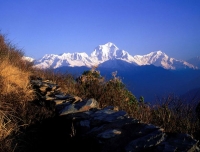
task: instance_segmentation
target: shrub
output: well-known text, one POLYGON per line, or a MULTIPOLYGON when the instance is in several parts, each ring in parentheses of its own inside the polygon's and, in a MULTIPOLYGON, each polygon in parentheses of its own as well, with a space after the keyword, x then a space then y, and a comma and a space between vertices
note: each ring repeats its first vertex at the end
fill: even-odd
POLYGON ((95 98, 100 103, 100 107, 102 108, 106 106, 111 105, 118 107, 122 108, 120 109, 125 109, 125 107, 130 106, 127 104, 132 104, 132 106, 137 106, 137 101, 135 97, 131 92, 127 90, 125 86, 120 79, 116 77, 116 74, 113 74, 113 78, 111 80, 107 81, 106 82, 105 78, 100 75, 100 72, 92 69, 93 70, 88 71, 84 71, 82 75, 77 79, 77 90, 79 90, 79 91, 78 95, 84 98, 95 98))
POLYGON ((27 142, 29 141, 24 141, 23 136, 18 135, 28 126, 40 122, 49 117, 53 117, 54 113, 45 107, 39 107, 31 102, 36 98, 35 93, 30 84, 30 79, 35 79, 39 78, 51 80, 56 83, 61 87, 61 91, 67 94, 73 94, 79 96, 84 99, 95 98, 100 103, 100 107, 103 108, 110 105, 117 107, 119 109, 124 110, 132 117, 146 123, 150 123, 162 127, 167 132, 179 132, 191 134, 197 138, 199 138, 197 133, 200 133, 200 121, 195 113, 196 105, 194 104, 187 105, 177 98, 170 96, 165 100, 157 105, 151 107, 147 104, 142 96, 137 100, 135 96, 128 90, 119 77, 117 77, 117 72, 112 73, 113 78, 107 82, 99 73, 94 66, 90 71, 84 71, 82 75, 75 80, 75 76, 68 73, 63 74, 63 73, 56 72, 52 69, 41 70, 33 67, 33 63, 23 60, 23 52, 12 45, 9 41, 5 40, 5 36, 0 34, 0 151, 13 151, 21 148, 16 146, 21 142, 27 142))
POLYGON ((200 123, 198 117, 197 117, 195 112, 196 104, 194 103, 186 104, 184 103, 179 99, 175 97, 170 95, 165 101, 156 106, 155 105, 152 109, 152 118, 150 122, 163 128, 168 132, 173 132, 193 134, 200 129, 199 128, 200 123))

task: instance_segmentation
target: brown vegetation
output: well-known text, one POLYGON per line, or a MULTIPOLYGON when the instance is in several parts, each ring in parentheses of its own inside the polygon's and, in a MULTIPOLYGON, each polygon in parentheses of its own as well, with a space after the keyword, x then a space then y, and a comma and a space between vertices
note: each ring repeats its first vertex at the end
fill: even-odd
POLYGON ((113 73, 113 77, 111 80, 107 81, 102 77, 98 71, 93 70, 84 72, 81 79, 77 79, 72 75, 68 73, 64 74, 52 72, 54 70, 43 70, 34 68, 33 63, 23 60, 23 52, 15 47, 10 42, 6 41, 4 36, 0 34, 0 151, 15 151, 18 141, 16 141, 24 128, 37 122, 41 122, 48 117, 53 117, 53 112, 45 107, 38 107, 31 102, 38 99, 34 90, 31 86, 30 79, 35 79, 39 77, 45 79, 51 80, 59 85, 64 93, 76 95, 84 99, 89 98, 95 98, 100 104, 102 108, 109 105, 113 105, 119 109, 124 110, 131 116, 146 123, 150 123, 162 127, 168 132, 182 132, 191 134, 197 138, 197 132, 199 132, 200 124, 195 112, 196 104, 184 105, 182 102, 175 98, 170 96, 164 102, 160 103, 156 106, 150 106, 145 103, 143 98, 137 100, 131 92, 127 90, 126 86, 122 83, 119 77, 116 77, 116 73, 113 73))

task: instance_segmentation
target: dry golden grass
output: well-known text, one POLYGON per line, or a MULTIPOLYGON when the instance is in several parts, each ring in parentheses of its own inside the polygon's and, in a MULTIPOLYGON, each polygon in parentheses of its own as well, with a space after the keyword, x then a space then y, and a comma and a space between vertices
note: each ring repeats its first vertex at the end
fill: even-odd
POLYGON ((0 114, 0 141, 4 139, 10 135, 14 132, 17 132, 21 124, 19 124, 21 118, 20 117, 23 112, 26 109, 22 109, 25 107, 27 101, 34 99, 34 92, 30 85, 29 79, 30 73, 29 71, 23 71, 17 67, 13 66, 15 65, 9 64, 9 60, 4 60, 0 62, 0 114), (16 113, 19 112, 21 113, 16 113))
POLYGON ((13 148, 11 144, 12 142, 12 135, 19 131, 20 127, 24 125, 28 125, 27 120, 31 117, 27 115, 28 109, 27 110, 28 101, 35 99, 34 91, 30 85, 30 81, 31 69, 32 63, 27 62, 22 59, 23 53, 19 50, 6 41, 3 35, 0 35, 0 151, 9 151, 13 148))
POLYGON ((157 106, 151 107, 143 102, 138 102, 134 95, 126 89, 125 85, 116 77, 116 73, 113 73, 113 79, 109 81, 105 81, 105 78, 99 77, 98 73, 92 74, 86 71, 89 75, 85 81, 81 82, 75 80, 75 76, 67 73, 66 74, 56 73, 52 69, 44 70, 31 67, 34 64, 22 60, 23 53, 8 42, 6 42, 4 36, 0 35, 0 151, 15 151, 15 149, 21 149, 17 146, 18 142, 15 138, 16 133, 19 133, 20 128, 28 126, 37 122, 41 122, 45 119, 53 116, 53 112, 43 107, 39 107, 29 102, 35 99, 35 93, 30 84, 30 78, 34 79, 39 77, 41 78, 50 80, 58 84, 61 88, 62 92, 76 95, 84 99, 95 98, 100 104, 101 108, 111 105, 118 107, 120 110, 124 110, 132 117, 146 123, 150 123, 162 127, 168 132, 177 132, 188 133, 194 135, 199 132, 200 124, 199 120, 195 114, 195 105, 185 105, 178 101, 172 98, 168 98, 165 102, 161 103, 157 106), (13 138, 15 141, 13 144, 13 138))
POLYGON ((20 93, 22 91, 27 96, 31 98, 32 94, 33 96, 33 91, 30 86, 30 82, 29 78, 30 76, 30 72, 28 71, 23 71, 17 67, 16 67, 9 63, 9 61, 5 60, 1 62, 0 63, 0 73, 2 86, 1 89, 1 94, 7 94, 12 92, 13 93, 17 93, 20 89, 20 93))

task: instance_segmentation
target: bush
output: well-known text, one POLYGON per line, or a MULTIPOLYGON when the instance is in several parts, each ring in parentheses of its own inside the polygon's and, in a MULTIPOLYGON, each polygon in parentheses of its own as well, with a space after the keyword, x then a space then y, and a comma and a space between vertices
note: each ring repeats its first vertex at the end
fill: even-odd
POLYGON ((165 129, 166 132, 171 132, 194 134, 193 135, 199 130, 200 123, 198 118, 195 112, 196 105, 195 103, 185 104, 182 101, 175 97, 170 95, 165 101, 158 105, 153 107, 152 110, 152 118, 150 122, 161 127, 165 129))
POLYGON ((106 106, 111 105, 118 107, 122 108, 120 109, 126 109, 124 108, 130 105, 128 104, 132 104, 132 106, 137 106, 137 102, 138 103, 135 97, 131 92, 127 90, 125 86, 121 81, 121 80, 115 76, 114 74, 112 79, 108 81, 106 81, 104 77, 101 76, 99 71, 93 70, 89 70, 91 71, 84 71, 82 75, 77 79, 77 89, 80 92, 77 94, 83 98, 94 98, 100 103, 100 107, 102 108, 106 106))
POLYGON ((41 123, 45 118, 54 117, 54 112, 45 107, 39 107, 31 102, 37 99, 36 98, 35 91, 31 88, 30 79, 35 79, 39 78, 51 80, 59 85, 63 93, 76 95, 84 99, 95 98, 100 103, 100 107, 103 108, 110 105, 117 107, 117 109, 124 110, 132 117, 146 123, 150 123, 162 127, 167 132, 189 133, 199 139, 198 134, 200 131, 199 127, 200 125, 200 121, 195 113, 196 105, 191 103, 190 105, 183 104, 183 102, 172 96, 170 96, 163 102, 151 107, 147 104, 142 96, 137 100, 135 96, 128 90, 119 77, 116 77, 117 72, 112 73, 113 78, 107 82, 99 73, 94 66, 90 71, 84 71, 82 75, 76 79, 76 77, 68 73, 62 74, 64 73, 55 72, 51 69, 42 70, 33 67, 33 63, 23 60, 23 52, 12 45, 9 41, 5 40, 5 36, 0 34, 0 151, 13 151, 21 148, 16 146, 21 142, 25 142, 23 136, 19 136, 23 132, 26 127, 38 122, 41 123))

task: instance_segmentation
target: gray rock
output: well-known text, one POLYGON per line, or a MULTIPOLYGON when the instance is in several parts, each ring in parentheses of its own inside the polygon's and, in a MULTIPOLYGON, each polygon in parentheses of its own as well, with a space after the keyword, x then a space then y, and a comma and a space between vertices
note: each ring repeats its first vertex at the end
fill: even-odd
POLYGON ((90 127, 90 121, 88 120, 82 120, 84 121, 80 121, 80 126, 85 127, 90 127))
POLYGON ((79 102, 72 104, 69 105, 64 108, 60 113, 60 115, 64 115, 74 113, 87 111, 92 108, 97 108, 98 106, 98 102, 94 99, 92 98, 86 101, 79 102))
POLYGON ((58 94, 60 95, 56 95, 54 96, 58 99, 60 99, 64 100, 73 98, 73 96, 69 95, 64 95, 58 94))
POLYGON ((67 103, 67 101, 65 100, 54 100, 56 106, 57 105, 62 105, 67 103))
POLYGON ((80 97, 62 93, 60 87, 52 81, 48 80, 43 81, 41 78, 37 80, 31 80, 31 84, 35 87, 38 92, 40 99, 46 103, 53 103, 53 106, 57 111, 65 120, 69 119, 73 121, 75 132, 83 136, 81 137, 91 138, 100 143, 102 148, 100 152, 109 152, 113 151, 117 152, 126 151, 154 151, 158 152, 163 151, 169 152, 170 151, 174 151, 195 152, 200 151, 198 145, 198 141, 194 139, 190 135, 186 134, 176 133, 164 133, 163 129, 162 129, 151 124, 146 124, 142 123, 138 120, 129 117, 125 111, 119 111, 118 107, 110 106, 100 109, 97 101, 92 98, 88 100, 82 100, 80 97))
POLYGON ((81 102, 82 100, 80 97, 71 95, 55 95, 56 99, 65 100, 72 102, 72 103, 81 102))
POLYGON ((106 122, 102 124, 101 125, 100 127, 96 127, 96 126, 91 129, 87 134, 92 134, 96 136, 96 135, 105 131, 106 130, 118 129, 122 130, 123 126, 127 126, 129 124, 135 124, 139 123, 138 121, 132 118, 124 118, 126 119, 121 119, 108 123, 106 122))
POLYGON ((83 100, 81 98, 77 96, 73 96, 72 103, 81 102, 83 100))
POLYGON ((157 145, 157 149, 154 151, 161 151, 165 152, 172 151, 191 152, 194 152, 199 151, 198 145, 197 147, 198 141, 194 139, 193 138, 193 137, 187 134, 179 133, 168 133, 165 142, 164 142, 158 146, 157 145))
POLYGON ((114 137, 121 134, 121 131, 118 129, 113 129, 111 130, 107 130, 97 135, 97 137, 106 139, 114 137))
POLYGON ((94 98, 90 98, 89 101, 88 99, 85 105, 86 106, 90 106, 92 108, 98 108, 99 104, 98 103, 94 98))
POLYGON ((165 133, 160 129, 157 130, 151 133, 139 138, 132 141, 125 147, 125 149, 127 152, 140 151, 144 150, 151 147, 155 146, 161 143, 165 138, 165 133))
POLYGON ((31 80, 31 84, 39 87, 42 85, 42 81, 40 80, 31 80))
POLYGON ((78 109, 76 109, 74 104, 70 104, 70 105, 64 107, 64 109, 61 109, 60 114, 60 116, 69 114, 78 112, 78 109))
POLYGON ((120 119, 124 119, 127 115, 128 114, 124 111, 116 111, 108 109, 102 109, 104 110, 100 110, 91 115, 93 119, 93 122, 97 123, 100 122, 112 122, 120 119))
POLYGON ((55 98, 47 95, 45 96, 46 100, 54 100, 55 98))

